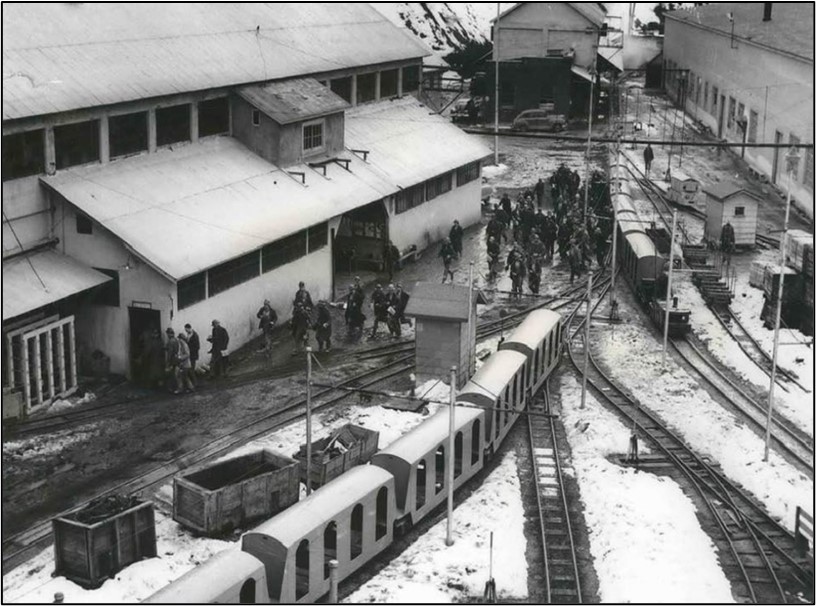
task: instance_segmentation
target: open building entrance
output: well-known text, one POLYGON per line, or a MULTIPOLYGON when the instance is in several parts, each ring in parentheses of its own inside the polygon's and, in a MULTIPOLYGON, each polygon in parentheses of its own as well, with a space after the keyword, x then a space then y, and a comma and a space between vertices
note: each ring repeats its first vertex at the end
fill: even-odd
POLYGON ((160 311, 147 308, 135 307, 129 307, 130 347, 130 367, 131 379, 138 384, 148 384, 150 376, 150 359, 151 348, 156 346, 152 342, 156 334, 161 340, 161 320, 160 311))
MULTIPOLYGON (((384 270, 383 258, 384 248, 388 241, 388 218, 383 199, 353 210, 343 215, 335 236, 333 253, 335 277, 345 281, 362 273, 377 273, 384 270)), ((343 281, 338 285, 342 288, 343 281)))

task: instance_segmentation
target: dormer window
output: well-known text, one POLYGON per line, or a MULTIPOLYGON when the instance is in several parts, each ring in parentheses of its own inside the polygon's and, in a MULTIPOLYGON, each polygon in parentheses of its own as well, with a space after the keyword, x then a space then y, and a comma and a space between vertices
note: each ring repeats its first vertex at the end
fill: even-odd
POLYGON ((304 154, 323 150, 324 148, 323 130, 324 120, 320 120, 308 122, 303 124, 303 150, 304 154))

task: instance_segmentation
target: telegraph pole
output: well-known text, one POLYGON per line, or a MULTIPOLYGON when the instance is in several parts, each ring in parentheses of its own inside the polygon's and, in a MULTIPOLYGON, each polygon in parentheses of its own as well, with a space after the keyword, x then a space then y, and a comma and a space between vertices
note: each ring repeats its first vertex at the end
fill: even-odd
POLYGON ((451 546, 454 542, 452 537, 453 523, 453 509, 455 450, 454 436, 455 428, 456 377, 457 368, 454 364, 450 371, 450 389, 449 422, 448 457, 447 490, 447 522, 446 545, 451 546))
POLYGON ((311 347, 306 347, 307 369, 306 402, 306 490, 307 496, 311 494, 311 466, 312 458, 311 427, 312 423, 311 412, 311 397, 312 375, 312 351, 311 347))
POLYGON ((670 243, 669 266, 665 304, 666 308, 665 310, 662 359, 662 363, 665 364, 665 360, 667 348, 669 321, 669 318, 671 306, 670 302, 671 298, 672 281, 673 273, 674 247, 677 216, 677 211, 673 209, 673 217, 670 243))
POLYGON ((585 163, 585 181, 584 185, 585 189, 584 196, 584 228, 588 223, 588 215, 589 181, 590 181, 589 174, 592 128, 594 103, 594 92, 595 76, 597 57, 596 53, 590 74, 591 80, 589 107, 588 132, 587 145, 585 163))
POLYGON ((500 2, 496 2, 496 7, 497 11, 493 50, 495 62, 495 82, 494 105, 494 126, 496 133, 494 137, 494 163, 497 167, 499 163, 499 138, 498 134, 499 126, 499 106, 500 102, 499 97, 499 48, 500 26, 500 2))
POLYGON ((589 345, 591 314, 591 303, 593 274, 590 270, 588 274, 587 305, 586 309, 584 343, 584 355, 581 400, 580 408, 585 409, 587 379, 589 360, 589 345))
POLYGON ((791 188, 794 170, 798 165, 799 156, 795 148, 792 148, 787 155, 788 169, 788 189, 784 225, 780 245, 780 267, 779 284, 776 301, 774 340, 772 360, 772 370, 770 382, 765 436, 765 440, 763 461, 767 462, 769 458, 772 416, 777 367, 777 360, 784 279, 784 275, 787 237, 791 199, 791 188))
MULTIPOLYGON (((610 318, 615 318, 617 304, 616 299, 615 283, 616 267, 617 233, 617 223, 618 219, 614 200, 612 204, 613 216, 612 241, 611 278, 610 287, 611 296, 610 301, 610 318)), ((615 180, 616 192, 610 192, 611 196, 621 191, 621 181, 620 176, 621 164, 620 166, 621 159, 620 136, 616 148, 616 163, 615 180)))

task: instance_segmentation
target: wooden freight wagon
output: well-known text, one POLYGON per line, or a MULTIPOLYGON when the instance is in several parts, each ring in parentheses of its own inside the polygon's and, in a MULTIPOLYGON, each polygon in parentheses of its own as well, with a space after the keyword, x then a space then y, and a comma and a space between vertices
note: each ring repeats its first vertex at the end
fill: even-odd
POLYGON ((179 524, 210 536, 219 536, 264 518, 268 518, 298 501, 299 489, 297 462, 267 449, 251 453, 178 475, 174 479, 173 517, 179 524))
POLYGON ((147 557, 155 557, 157 553, 154 513, 152 503, 121 497, 108 497, 93 502, 83 509, 52 521, 55 551, 55 574, 63 576, 87 588, 95 588, 130 564, 147 557))
MULTIPOLYGON (((368 462, 377 450, 379 437, 379 433, 375 431, 351 424, 347 424, 328 436, 312 443, 312 457, 310 473, 311 479, 311 486, 315 488, 323 485, 355 466, 368 462)), ((305 484, 306 478, 306 445, 304 444, 294 456, 299 462, 299 477, 305 484)))
POLYGON ((706 241, 714 243, 719 249, 722 228, 726 223, 730 223, 734 229, 735 247, 754 247, 756 242, 756 235, 758 203, 762 200, 759 196, 745 189, 732 185, 718 185, 706 189, 706 220, 704 234, 706 241))

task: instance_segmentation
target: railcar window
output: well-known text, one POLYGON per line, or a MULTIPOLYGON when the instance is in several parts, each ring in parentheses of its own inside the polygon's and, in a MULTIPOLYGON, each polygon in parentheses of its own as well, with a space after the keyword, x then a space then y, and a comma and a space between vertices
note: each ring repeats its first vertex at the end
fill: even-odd
POLYGON ((462 474, 463 458, 463 437, 462 432, 457 432, 454 443, 454 478, 458 478, 462 474))
POLYGON ((416 472, 416 505, 415 509, 418 510, 422 508, 425 504, 426 482, 426 463, 424 459, 419 461, 416 472))
POLYGON ((435 456, 435 494, 439 493, 444 489, 445 481, 445 447, 441 444, 437 450, 435 456))
POLYGON ((256 603, 256 595, 255 580, 251 578, 244 582, 240 590, 239 599, 241 604, 252 604, 256 603))
POLYGON ((362 504, 357 504, 352 511, 351 522, 350 545, 350 555, 352 560, 359 556, 362 552, 363 548, 363 508, 362 504))
POLYGON ((478 419, 473 422, 471 433, 471 464, 472 466, 477 464, 479 460, 480 442, 480 420, 478 419))
POLYGON ((387 506, 388 502, 388 490, 385 486, 380 488, 377 495, 376 508, 376 520, 375 539, 379 540, 387 534, 388 522, 388 510, 387 506))
POLYGON ((337 526, 336 522, 332 521, 325 528, 323 537, 324 539, 324 579, 329 579, 330 571, 329 562, 332 560, 337 558, 337 526))
POLYGON ((297 600, 301 599, 309 593, 309 582, 310 558, 309 541, 305 539, 300 542, 296 552, 296 573, 295 577, 296 587, 295 595, 297 600))

